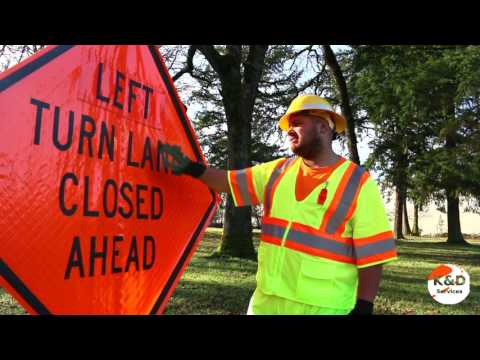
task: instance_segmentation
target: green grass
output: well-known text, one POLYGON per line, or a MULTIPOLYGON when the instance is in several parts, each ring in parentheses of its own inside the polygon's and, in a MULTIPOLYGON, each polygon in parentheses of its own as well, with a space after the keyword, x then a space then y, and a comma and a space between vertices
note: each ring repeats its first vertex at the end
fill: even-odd
POLYGON ((398 260, 390 263, 385 266, 379 293, 375 302, 375 312, 381 314, 401 314, 432 315, 439 314, 443 315, 480 314, 480 240, 468 240, 471 246, 456 246, 446 245, 446 239, 427 239, 416 237, 410 237, 406 240, 397 241, 399 256, 398 260), (426 278, 434 268, 441 264, 448 263, 458 265, 464 268, 470 276, 471 285, 469 296, 461 303, 454 305, 442 305, 433 300, 428 292, 426 278))
POLYGON ((0 315, 25 315, 26 311, 20 306, 16 300, 7 293, 4 289, 0 287, 0 315))
MULTIPOLYGON (((379 293, 375 302, 375 314, 426 314, 430 315, 441 314, 480 314, 480 240, 468 240, 472 245, 467 247, 445 245, 445 239, 433 239, 413 237, 398 242, 399 259, 385 266, 379 293), (455 305, 441 305, 434 301, 428 293, 426 278, 435 267, 444 263, 452 263, 463 267, 470 274, 471 286, 470 295, 462 303, 455 305)), ((165 314, 211 314, 220 315, 245 314, 250 297, 255 287, 255 274, 257 266, 256 261, 234 258, 213 256, 211 255, 220 243, 221 229, 208 229, 205 235, 170 300, 165 314)), ((23 310, 10 296, 0 289, 0 314, 24 314, 23 310)), ((258 232, 255 232, 255 246, 258 246, 258 232)))
MULTIPOLYGON (((222 229, 209 228, 181 279, 167 306, 166 314, 221 314, 226 315, 246 313, 250 297, 255 287, 255 274, 258 262, 251 260, 227 257, 211 256, 220 243, 222 229)), ((258 246, 258 232, 255 238, 255 245, 258 246)))

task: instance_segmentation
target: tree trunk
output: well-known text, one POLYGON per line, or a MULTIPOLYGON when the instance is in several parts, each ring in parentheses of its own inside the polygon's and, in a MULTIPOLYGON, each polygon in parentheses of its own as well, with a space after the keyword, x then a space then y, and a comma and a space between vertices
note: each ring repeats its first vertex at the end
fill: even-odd
POLYGON ((348 91, 344 76, 333 51, 329 45, 322 45, 326 62, 335 80, 337 88, 340 94, 341 100, 341 107, 343 115, 347 121, 346 135, 347 141, 347 148, 348 146, 350 160, 360 165, 360 161, 357 147, 357 143, 355 129, 355 121, 352 113, 348 91))
MULTIPOLYGON (((222 97, 227 123, 228 149, 228 170, 235 170, 243 169, 251 166, 251 132, 253 108, 258 91, 258 86, 265 64, 265 56, 268 46, 250 46, 247 58, 243 63, 243 77, 241 72, 242 62, 242 45, 226 45, 226 55, 220 55, 213 46, 198 46, 199 50, 203 53, 219 77, 221 84, 220 92, 222 97)), ((229 194, 226 204, 222 242, 218 250, 220 254, 245 258, 255 258, 255 253, 252 236, 252 218, 251 207, 236 208, 229 194)))
POLYGON ((448 235, 447 244, 451 244, 454 245, 458 244, 463 245, 468 243, 465 240, 461 231, 460 217, 459 204, 459 200, 458 196, 451 196, 447 189, 447 207, 448 231, 448 235))
POLYGON ((398 184, 395 188, 395 205, 394 228, 394 232, 396 239, 404 239, 404 236, 402 230, 402 226, 403 204, 403 195, 402 186, 398 184))
POLYGON ((407 201, 406 196, 404 196, 403 203, 403 234, 406 235, 412 235, 412 232, 410 228, 408 216, 407 205, 407 201))
MULTIPOLYGON (((247 120, 244 112, 242 112, 242 101, 238 97, 232 98, 226 90, 223 95, 227 119, 228 131, 228 142, 229 164, 228 169, 233 170, 243 169, 250 166, 251 138, 251 123, 247 120)), ((252 236, 251 207, 235 208, 230 194, 227 199, 227 203, 224 222, 224 230, 222 238, 222 243, 219 249, 221 253, 226 255, 247 258, 253 258, 255 255, 252 236)))
POLYGON ((255 253, 253 245, 251 217, 251 207, 234 208, 232 196, 229 194, 227 198, 226 205, 222 241, 218 250, 220 254, 244 258, 255 258, 255 253))
POLYGON ((416 202, 414 202, 414 222, 412 231, 412 235, 415 236, 420 236, 420 232, 418 222, 418 206, 416 202))
MULTIPOLYGON (((467 243, 462 236, 460 222, 459 199, 458 195, 456 195, 455 190, 457 186, 454 180, 448 178, 446 183, 447 207, 447 213, 448 235, 447 244, 458 244, 463 245, 467 243)), ((453 151, 454 153, 456 147, 455 132, 447 133, 445 146, 448 151, 453 151)), ((455 109, 453 101, 450 105, 449 112, 453 118, 455 115, 455 109)))

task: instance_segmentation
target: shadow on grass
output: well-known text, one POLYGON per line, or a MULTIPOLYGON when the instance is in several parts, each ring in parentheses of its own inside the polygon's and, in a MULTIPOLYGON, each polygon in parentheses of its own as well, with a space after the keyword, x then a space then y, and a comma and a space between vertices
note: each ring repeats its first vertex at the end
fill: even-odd
POLYGON ((219 249, 216 249, 210 253, 205 254, 204 257, 208 258, 209 259, 218 259, 223 261, 236 260, 247 260, 257 262, 258 257, 257 256, 257 252, 249 256, 242 256, 244 257, 234 256, 222 253, 219 249))
POLYGON ((254 275, 257 269, 257 262, 251 260, 235 258, 231 257, 217 256, 198 256, 195 258, 193 258, 189 265, 186 272, 198 272, 205 273, 205 271, 209 271, 216 270, 227 273, 234 271, 246 272, 250 273, 254 275))
POLYGON ((437 264, 452 263, 462 265, 467 265, 476 266, 480 265, 480 246, 474 245, 468 246, 448 245, 445 243, 426 243, 418 242, 398 241, 398 245, 399 259, 404 259, 408 261, 415 261, 432 263, 437 264))
POLYGON ((410 247, 424 249, 427 247, 430 248, 434 248, 443 251, 457 250, 458 251, 467 251, 480 252, 480 244, 468 243, 464 245, 449 244, 444 241, 429 241, 407 240, 397 240, 397 244, 404 247, 410 247))
POLYGON ((478 266, 480 263, 480 254, 465 255, 451 254, 425 254, 413 253, 406 251, 404 249, 399 251, 399 258, 412 261, 416 261, 427 262, 432 263, 438 265, 447 263, 451 263, 461 265, 465 265, 478 266))
POLYGON ((219 273, 217 272, 224 273, 226 277, 229 273, 232 276, 237 276, 233 272, 250 274, 250 276, 254 277, 257 269, 257 267, 243 266, 236 264, 234 264, 229 268, 224 265, 206 264, 199 263, 197 262, 189 265, 188 269, 189 273, 185 272, 185 274, 195 274, 193 273, 202 274, 206 274, 206 272, 214 272, 219 273))
POLYGON ((219 283, 182 280, 170 299, 167 307, 166 314, 174 315, 195 314, 203 314, 238 315, 245 314, 247 309, 250 298, 255 288, 246 285, 242 286, 228 285, 219 283))
POLYGON ((402 284, 398 287, 405 287, 404 284, 408 284, 423 287, 425 287, 427 282, 423 277, 407 277, 399 275, 384 273, 382 276, 382 282, 389 281, 393 282, 391 283, 402 284))
POLYGON ((393 273, 383 273, 382 280, 380 286, 379 296, 383 298, 388 302, 392 304, 404 304, 400 307, 407 307, 406 303, 410 303, 415 311, 432 312, 440 314, 479 314, 480 306, 478 300, 480 293, 480 286, 474 285, 470 285, 470 293, 467 299, 453 307, 439 304, 432 299, 429 294, 427 284, 427 280, 422 275, 415 279, 415 274, 412 276, 404 276, 393 273))

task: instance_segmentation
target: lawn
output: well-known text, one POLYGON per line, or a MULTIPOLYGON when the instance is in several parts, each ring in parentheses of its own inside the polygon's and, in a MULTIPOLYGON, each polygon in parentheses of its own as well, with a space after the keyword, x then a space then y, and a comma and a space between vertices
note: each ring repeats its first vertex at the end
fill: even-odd
MULTIPOLYGON (((412 238, 398 241, 399 260, 385 265, 380 290, 375 303, 375 314, 426 314, 430 315, 441 314, 480 314, 480 240, 468 240, 473 246, 447 246, 444 239, 412 238), (469 273, 471 281, 471 291, 466 300, 456 305, 441 305, 434 301, 428 293, 426 278, 436 266, 448 263, 460 265, 469 273)), ((255 287, 255 273, 257 265, 256 261, 233 258, 222 258, 211 255, 220 242, 221 230, 210 228, 206 233, 168 304, 166 314, 211 314, 216 315, 245 314, 249 299, 255 287)), ((23 314, 23 310, 10 296, 0 289, 0 314, 23 314)), ((255 236, 255 245, 258 246, 258 232, 255 236)))

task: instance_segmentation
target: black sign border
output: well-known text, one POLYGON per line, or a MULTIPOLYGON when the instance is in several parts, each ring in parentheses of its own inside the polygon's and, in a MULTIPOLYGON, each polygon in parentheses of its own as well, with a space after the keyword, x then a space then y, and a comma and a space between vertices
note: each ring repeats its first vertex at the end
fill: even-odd
MULTIPOLYGON (((210 190, 212 200, 184 251, 166 283, 158 298, 149 313, 151 315, 155 315, 168 299, 167 296, 180 273, 195 244, 199 238, 201 232, 207 221, 215 208, 216 198, 214 191, 210 190)), ((148 45, 149 50, 170 96, 187 137, 198 161, 202 161, 201 151, 198 145, 195 141, 194 136, 182 109, 183 105, 175 92, 171 78, 168 73, 161 60, 158 49, 152 45, 148 45)), ((71 49, 79 45, 59 45, 9 74, 5 78, 0 80, 0 93, 71 49)), ((28 288, 25 284, 0 257, 0 274, 8 283, 31 307, 35 311, 41 315, 47 315, 52 314, 40 300, 28 288)))

